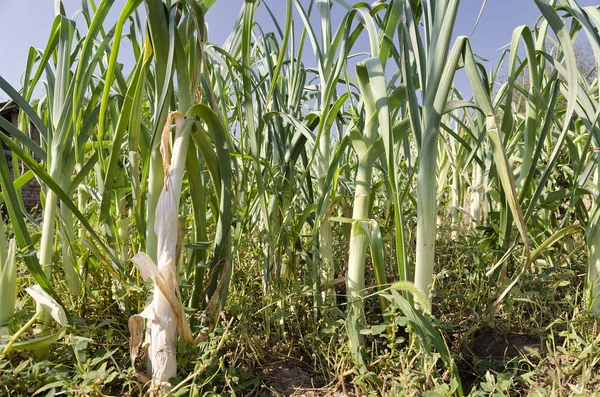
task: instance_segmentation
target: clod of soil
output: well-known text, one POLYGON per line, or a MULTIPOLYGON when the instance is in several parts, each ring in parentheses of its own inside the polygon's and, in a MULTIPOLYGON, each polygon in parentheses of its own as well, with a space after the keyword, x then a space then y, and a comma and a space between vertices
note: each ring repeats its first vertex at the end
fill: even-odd
POLYGON ((494 329, 487 327, 475 334, 472 351, 474 355, 480 358, 485 358, 497 361, 505 361, 524 356, 533 362, 538 362, 541 356, 541 343, 539 335, 506 333, 501 333, 494 329))
POLYGON ((259 376, 262 381, 262 387, 257 397, 285 396, 302 397, 342 397, 347 396, 343 393, 326 387, 323 381, 316 376, 308 369, 303 368, 303 363, 298 361, 289 360, 271 363, 262 368, 262 372, 259 376))

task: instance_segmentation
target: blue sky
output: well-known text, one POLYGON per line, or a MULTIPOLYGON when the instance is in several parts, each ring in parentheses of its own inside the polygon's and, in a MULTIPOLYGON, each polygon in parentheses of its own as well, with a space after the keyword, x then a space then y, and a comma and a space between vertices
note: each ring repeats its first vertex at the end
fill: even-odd
MULTIPOLYGON (((54 0, 0 0, 0 34, 2 38, 2 56, 0 60, 0 75, 17 88, 21 88, 20 80, 30 46, 41 48, 45 46, 54 16, 54 0)), ((474 52, 490 60, 494 66, 501 55, 501 48, 510 42, 512 32, 517 26, 535 23, 540 13, 532 0, 488 0, 477 30, 470 38, 474 52)), ((243 2, 242 0, 217 0, 206 16, 209 27, 209 40, 217 44, 222 44, 231 30, 243 2)), ((470 35, 480 10, 482 0, 461 0, 458 17, 455 27, 455 35, 470 35)), ((285 17, 285 0, 267 0, 267 3, 283 25, 285 17)), ((263 6, 257 10, 256 19, 265 30, 272 26, 271 19, 263 6)), ((64 0, 64 4, 70 17, 81 5, 80 0, 64 0)), ((116 0, 108 21, 115 21, 126 0, 116 0)), ((124 48, 121 52, 120 60, 125 64, 126 71, 133 62, 132 56, 127 56, 128 51, 124 48)), ((459 74, 456 81, 457 87, 468 92, 467 83, 463 75, 459 74)), ((334 0, 333 17, 337 20, 341 19, 344 11, 334 0)), ((577 0, 583 6, 598 4, 598 0, 577 0)), ((0 91, 0 99, 7 99, 6 95, 0 91)))

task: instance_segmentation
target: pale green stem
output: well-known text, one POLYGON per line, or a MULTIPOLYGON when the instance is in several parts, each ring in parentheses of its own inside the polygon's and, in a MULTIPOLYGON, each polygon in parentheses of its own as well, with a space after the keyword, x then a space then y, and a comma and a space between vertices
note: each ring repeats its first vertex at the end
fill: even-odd
POLYGON ((370 183, 371 184, 372 164, 364 159, 359 162, 355 183, 355 193, 353 211, 352 217, 354 221, 350 237, 350 248, 348 263, 347 285, 348 307, 348 327, 350 338, 351 350, 357 365, 362 366, 363 361, 361 354, 362 336, 361 338, 359 324, 364 323, 364 304, 362 300, 364 294, 365 282, 364 278, 366 253, 369 245, 369 238, 361 222, 367 220, 369 215, 370 183))
MULTIPOLYGON (((16 302, 17 277, 16 256, 16 244, 15 240, 11 240, 9 251, 3 251, 0 255, 2 261, 0 264, 0 322, 6 322, 12 317, 16 302)), ((3 247, 7 247, 6 239, 4 233, 4 224, 0 220, 0 243, 3 247)), ((5 336, 10 334, 9 328, 5 326, 0 326, 0 336, 5 336)))
MULTIPOLYGON (((46 200, 44 208, 44 213, 41 240, 39 255, 40 264, 47 278, 51 279, 51 273, 53 249, 56 227, 56 215, 58 203, 58 196, 49 188, 46 193, 46 200)), ((50 175, 55 181, 60 181, 60 167, 57 165, 60 159, 53 158, 50 175)))
MULTIPOLYGON (((322 219, 319 230, 319 254, 322 262, 319 269, 321 282, 322 285, 332 282, 334 278, 335 268, 333 253, 331 230, 331 221, 328 219, 322 219)), ((321 137, 319 145, 318 167, 320 175, 319 174, 320 181, 319 185, 320 195, 325 195, 329 193, 323 190, 329 166, 331 146, 329 134, 329 131, 325 131, 321 137)), ((328 304, 335 303, 335 288, 332 286, 322 292, 323 303, 328 304)), ((330 199, 328 198, 323 201, 323 208, 327 209, 330 205, 330 199)))
POLYGON ((321 284, 324 285, 330 284, 322 293, 323 303, 331 305, 336 303, 335 288, 332 282, 335 277, 335 265, 332 246, 331 225, 331 220, 326 220, 321 223, 319 234, 320 243, 319 248, 322 262, 320 270, 321 272, 321 284))
POLYGON ((120 169, 117 181, 119 186, 116 190, 117 206, 117 216, 119 220, 118 227, 118 237, 120 252, 120 260, 124 263, 128 263, 129 259, 129 211, 127 205, 126 194, 124 186, 125 186, 125 182, 124 177, 125 169, 120 169))
MULTIPOLYGON (((71 294, 76 297, 80 295, 81 291, 79 276, 76 264, 76 259, 74 254, 72 245, 75 241, 74 218, 73 212, 69 209, 61 201, 61 217, 63 222, 59 230, 59 235, 61 239, 62 257, 63 267, 65 276, 65 280, 71 294)), ((61 178, 61 188, 67 192, 71 181, 70 178, 63 174, 61 178)))
POLYGON ((459 234, 460 216, 460 212, 459 208, 460 204, 460 190, 461 186, 460 179, 461 177, 458 171, 458 167, 455 167, 452 177, 452 196, 451 200, 452 212, 452 231, 451 235, 453 240, 458 239, 459 234))
MULTIPOLYGON (((600 228, 597 222, 589 226, 592 228, 589 232, 587 241, 588 251, 588 266, 586 280, 586 285, 587 303, 590 314, 594 316, 600 316, 600 228)), ((598 182, 600 170, 596 170, 593 175, 593 182, 595 186, 599 186, 598 182)), ((591 209, 597 211, 600 204, 599 199, 600 195, 596 197, 595 207, 591 209)))
MULTIPOLYGON (((41 240, 39 252, 39 257, 40 265, 46 277, 51 281, 52 277, 52 260, 54 249, 54 245, 56 229, 56 216, 58 205, 58 196, 51 189, 47 189, 46 194, 46 200, 44 206, 44 211, 41 240)), ((54 181, 61 181, 61 170, 59 165, 61 157, 56 150, 52 150, 50 170, 50 175, 54 181)), ((45 312, 40 315, 41 323, 45 322, 51 317, 45 312)), ((43 332, 43 325, 39 324, 35 332, 43 332)), ((37 311, 39 312, 43 310, 38 306, 37 311)))
POLYGON ((481 204, 483 200, 483 170, 479 163, 474 162, 473 179, 474 183, 472 188, 471 195, 470 211, 472 220, 474 222, 474 226, 479 226, 481 222, 481 204))
POLYGON ((586 281, 588 306, 590 313, 594 316, 600 316, 600 231, 597 226, 595 230, 591 231, 588 241, 588 253, 589 257, 588 262, 587 280, 586 281))
POLYGON ((420 153, 420 162, 417 177, 417 240, 415 274, 415 285, 424 296, 431 302, 430 289, 432 285, 435 253, 436 221, 437 210, 436 195, 436 175, 437 145, 437 130, 430 130, 423 137, 422 147, 420 153))
MULTIPOLYGON (((88 201, 88 195, 86 191, 82 189, 78 189, 77 193, 78 205, 78 210, 83 214, 87 213, 86 212, 86 208, 88 201)), ((85 239, 85 228, 81 225, 78 229, 78 237, 81 242, 85 239)))
POLYGON ((43 309, 39 309, 33 317, 20 329, 14 334, 8 343, 3 350, 2 354, 7 354, 11 349, 13 345, 23 333, 24 333, 34 324, 36 320, 42 316, 42 313, 46 313, 43 309))
MULTIPOLYGON (((331 283, 335 276, 335 263, 333 254, 333 250, 331 230, 331 222, 328 218, 321 220, 319 232, 319 254, 322 261, 320 269, 321 284, 331 283)), ((325 128, 321 133, 319 144, 319 149, 318 164, 320 185, 319 185, 320 195, 325 195, 330 192, 324 191, 324 185, 330 165, 332 148, 330 130, 325 128)), ((321 30, 322 54, 329 54, 331 51, 331 0, 318 0, 316 4, 321 18, 321 30)), ((332 79, 332 70, 323 70, 321 85, 320 99, 321 111, 323 115, 330 105, 330 103, 326 96, 327 87, 332 79)), ((335 295, 335 289, 332 284, 330 287, 323 291, 322 295, 324 304, 335 304, 336 300, 335 295)), ((330 200, 328 197, 323 204, 323 209, 328 209, 330 205, 330 200)), ((334 93, 331 99, 335 100, 336 95, 334 87, 334 93)), ((319 66, 323 68, 323 63, 319 66)))
MULTIPOLYGON (((532 163, 537 142, 537 131, 538 125, 537 108, 534 99, 534 95, 530 92, 526 105, 526 123, 524 133, 524 146, 521 169, 519 174, 519 178, 516 185, 521 189, 524 185, 528 175, 532 167, 532 163)), ((531 78, 530 85, 535 83, 531 78)), ((531 86, 531 90, 535 89, 531 86)))
POLYGON ((164 183, 164 174, 162 166, 162 156, 157 145, 152 152, 150 161, 149 180, 147 199, 147 212, 146 235, 146 253, 155 261, 157 261, 157 236, 155 232, 155 216, 158 199, 164 183))
POLYGON ((126 209, 121 214, 119 229, 119 238, 121 242, 121 258, 124 264, 129 260, 128 256, 129 250, 129 226, 130 218, 126 209))
POLYGON ((81 291, 80 285, 79 274, 77 270, 75 259, 71 244, 74 242, 75 235, 74 230, 74 215, 65 205, 61 209, 64 225, 62 229, 61 237, 62 241, 62 257, 66 283, 72 296, 79 296, 81 291))
POLYGON ((5 229, 5 225, 3 220, 0 220, 0 270, 5 265, 7 257, 8 257, 8 245, 6 237, 5 229))

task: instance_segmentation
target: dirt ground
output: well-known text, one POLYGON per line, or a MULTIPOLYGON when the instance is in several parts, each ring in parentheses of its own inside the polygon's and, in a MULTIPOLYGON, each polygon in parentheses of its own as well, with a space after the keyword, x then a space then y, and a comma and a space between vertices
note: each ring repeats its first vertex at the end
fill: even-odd
POLYGON ((259 375, 261 380, 261 388, 258 394, 259 397, 283 396, 304 397, 340 397, 351 396, 336 388, 342 389, 340 385, 326 385, 308 369, 303 368, 303 363, 295 360, 285 360, 272 363, 264 367, 259 375))

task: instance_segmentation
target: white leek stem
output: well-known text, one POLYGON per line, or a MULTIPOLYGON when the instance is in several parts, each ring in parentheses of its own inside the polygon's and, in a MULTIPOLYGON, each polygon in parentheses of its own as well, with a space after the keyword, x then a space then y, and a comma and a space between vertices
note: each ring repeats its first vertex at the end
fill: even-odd
POLYGON ((372 169, 372 164, 366 161, 361 161, 358 166, 355 184, 355 194, 353 212, 352 217, 354 221, 351 231, 350 240, 350 249, 348 263, 347 285, 348 305, 348 326, 350 337, 351 350, 355 356, 354 359, 357 365, 361 366, 363 362, 360 352, 360 347, 362 343, 359 324, 364 323, 364 304, 362 299, 364 295, 365 281, 364 279, 366 254, 369 243, 369 239, 361 221, 368 220, 369 210, 370 188, 372 169))
POLYGON ((415 273, 415 285, 431 304, 430 292, 433 278, 433 269, 435 254, 436 222, 437 207, 436 196, 436 172, 437 146, 437 131, 431 131, 423 137, 422 147, 420 153, 420 164, 417 177, 417 239, 415 273))

